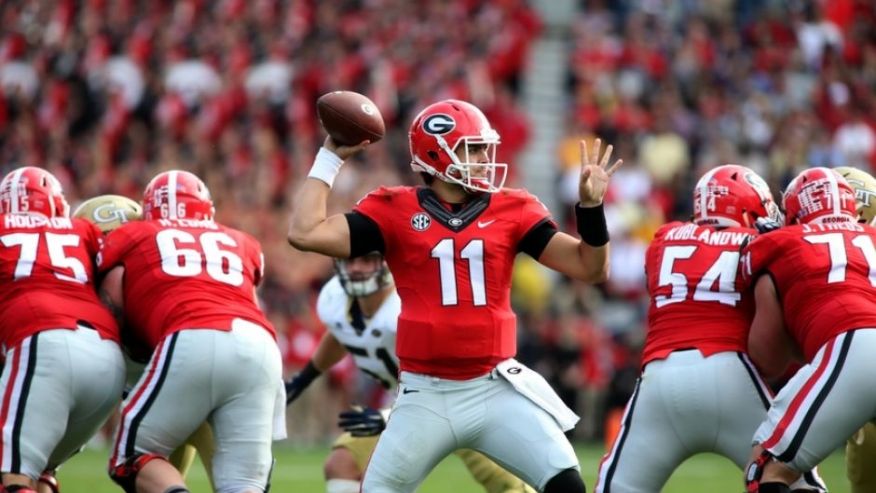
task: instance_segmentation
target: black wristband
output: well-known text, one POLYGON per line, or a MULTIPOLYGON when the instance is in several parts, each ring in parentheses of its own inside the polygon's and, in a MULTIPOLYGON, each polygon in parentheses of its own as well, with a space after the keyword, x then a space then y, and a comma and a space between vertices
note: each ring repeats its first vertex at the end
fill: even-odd
POLYGON ((601 247, 608 243, 609 237, 603 206, 602 204, 594 207, 582 207, 579 202, 575 207, 576 222, 577 230, 582 240, 589 245, 595 247, 601 247))
POLYGON ((308 361, 305 367, 296 375, 296 379, 298 379, 301 383, 302 388, 306 387, 314 380, 321 375, 322 372, 313 365, 312 361, 308 361))

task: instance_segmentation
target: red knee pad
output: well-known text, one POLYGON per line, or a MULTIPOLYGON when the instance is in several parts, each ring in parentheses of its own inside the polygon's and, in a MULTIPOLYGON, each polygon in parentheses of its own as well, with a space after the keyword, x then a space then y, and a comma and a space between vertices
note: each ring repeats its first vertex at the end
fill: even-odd
POLYGON ((123 463, 111 469, 110 474, 111 479, 119 485, 127 493, 136 493, 136 477, 145 465, 153 460, 161 460, 165 461, 168 460, 161 455, 151 454, 136 454, 130 457, 123 463))
POLYGON ((60 485, 57 479, 53 473, 45 472, 39 477, 38 482, 47 485, 53 493, 60 493, 60 485))

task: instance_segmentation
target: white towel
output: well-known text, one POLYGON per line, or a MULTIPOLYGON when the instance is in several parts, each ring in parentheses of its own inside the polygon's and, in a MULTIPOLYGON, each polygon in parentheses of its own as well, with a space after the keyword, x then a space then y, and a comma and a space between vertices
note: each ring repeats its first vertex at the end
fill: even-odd
POLYGON ((519 392, 551 415, 564 431, 570 431, 581 418, 565 405, 547 381, 538 373, 512 358, 499 363, 496 367, 500 375, 504 378, 519 392))

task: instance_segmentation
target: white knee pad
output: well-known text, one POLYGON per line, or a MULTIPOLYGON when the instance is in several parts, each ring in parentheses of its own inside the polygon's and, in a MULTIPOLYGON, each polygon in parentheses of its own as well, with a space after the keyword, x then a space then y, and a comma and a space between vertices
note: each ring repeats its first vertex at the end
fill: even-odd
POLYGON ((360 483, 359 481, 344 479, 329 479, 326 483, 326 493, 359 493, 360 489, 360 483))

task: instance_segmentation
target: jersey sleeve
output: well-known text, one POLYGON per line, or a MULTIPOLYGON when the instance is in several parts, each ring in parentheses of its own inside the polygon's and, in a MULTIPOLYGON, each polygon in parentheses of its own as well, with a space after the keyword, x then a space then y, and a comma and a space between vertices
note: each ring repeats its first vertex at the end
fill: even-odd
POLYGON ((99 273, 103 274, 115 267, 122 264, 122 260, 125 256, 137 243, 137 235, 135 229, 139 224, 133 223, 115 230, 110 233, 104 238, 97 257, 97 266, 99 273))
POLYGON ((317 297, 316 308, 317 316, 321 323, 327 327, 331 332, 332 328, 331 325, 328 321, 332 299, 332 288, 334 284, 340 282, 335 275, 329 282, 324 284, 317 297))
MULTIPOLYGON (((361 199, 354 208, 353 212, 363 216, 372 222, 378 229, 380 234, 381 242, 385 248, 387 240, 391 239, 392 226, 391 222, 392 218, 391 210, 393 206, 394 193, 388 188, 382 187, 371 192, 361 199)), ((358 241, 370 241, 375 239, 369 236, 365 238, 360 234, 351 234, 351 254, 364 254, 370 251, 361 251, 364 247, 355 243, 358 241)), ((363 220, 362 225, 368 222, 363 220)), ((348 215, 348 223, 351 221, 348 215)))
POLYGON ((350 257, 353 258, 361 256, 374 251, 385 253, 385 246, 382 234, 377 224, 368 217, 361 213, 355 211, 345 214, 350 232, 350 257))
POLYGON ((550 223, 555 229, 559 228, 553 219, 550 212, 544 204, 540 202, 537 197, 527 192, 523 191, 521 194, 521 202, 518 235, 518 242, 525 238, 530 231, 546 222, 550 223))
POLYGON ((781 252, 780 246, 783 235, 781 231, 774 231, 774 232, 763 234, 755 237, 744 246, 740 260, 741 264, 741 276, 743 284, 743 290, 751 287, 761 275, 769 271, 770 266, 781 252))

